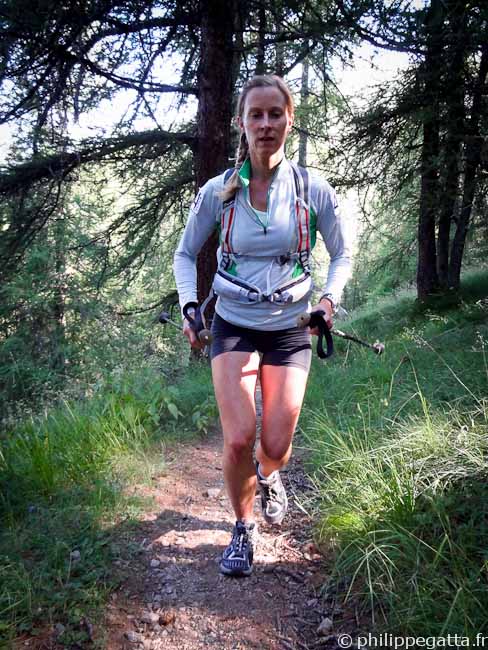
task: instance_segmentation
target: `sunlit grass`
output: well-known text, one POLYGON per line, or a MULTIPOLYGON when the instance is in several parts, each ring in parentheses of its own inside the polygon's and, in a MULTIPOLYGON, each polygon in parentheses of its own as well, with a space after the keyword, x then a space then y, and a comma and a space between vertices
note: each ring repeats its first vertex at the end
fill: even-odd
POLYGON ((439 306, 439 311, 419 310, 412 300, 405 299, 378 311, 371 310, 342 328, 357 329, 363 337, 386 339, 385 356, 378 358, 351 346, 342 348, 332 365, 315 365, 302 427, 312 459, 312 470, 318 500, 317 535, 335 554, 335 581, 346 580, 345 599, 359 596, 374 628, 418 636, 456 634, 470 636, 487 629, 488 607, 486 536, 488 532, 488 377, 486 357, 488 334, 488 308, 482 296, 487 280, 483 277, 477 294, 475 282, 459 304, 439 306))
POLYGON ((120 542, 137 522, 142 509, 150 505, 134 495, 134 486, 149 483, 166 472, 164 448, 168 441, 205 434, 216 411, 212 397, 209 368, 204 364, 191 367, 191 376, 184 376, 172 386, 152 368, 142 368, 132 373, 118 371, 110 374, 92 388, 91 397, 81 402, 59 404, 42 417, 30 418, 2 434, 0 441, 0 576, 0 639, 9 644, 21 633, 35 634, 37 628, 62 623, 66 629, 64 641, 69 645, 86 641, 86 631, 80 621, 98 617, 109 593, 118 582, 112 563, 120 553, 131 554, 130 542, 121 546, 120 542))

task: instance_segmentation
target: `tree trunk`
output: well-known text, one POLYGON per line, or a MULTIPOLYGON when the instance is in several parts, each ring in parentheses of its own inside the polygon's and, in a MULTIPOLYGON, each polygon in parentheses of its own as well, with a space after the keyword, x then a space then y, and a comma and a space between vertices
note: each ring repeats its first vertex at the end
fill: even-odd
POLYGON ((300 117, 299 150, 299 158, 298 162, 300 166, 305 167, 307 166, 307 155, 308 133, 308 108, 309 86, 309 62, 308 58, 305 58, 302 63, 302 68, 301 89, 300 93, 301 99, 300 103, 301 113, 300 117))
MULTIPOLYGON (((202 186, 206 181, 229 167, 231 132, 233 85, 232 73, 234 60, 233 40, 234 26, 234 16, 237 9, 235 0, 230 2, 223 0, 210 0, 201 4, 203 13, 201 28, 201 58, 198 73, 198 96, 197 131, 198 145, 196 157, 196 176, 198 187, 202 186)), ((218 236, 216 231, 206 242, 197 259, 198 299, 200 303, 208 296, 216 269, 216 252, 218 245, 218 236)))
MULTIPOLYGON (((275 44, 275 74, 283 77, 285 69, 285 45, 282 41, 275 44)), ((274 30, 278 33, 282 29, 284 9, 277 3, 273 10, 273 14, 274 30)), ((271 7, 274 3, 270 3, 271 7)))
POLYGON ((454 289, 458 289, 460 285, 460 276, 466 238, 472 211, 472 207, 477 187, 477 174, 481 160, 483 137, 480 129, 482 120, 483 106, 483 95, 486 91, 486 79, 488 72, 488 45, 484 42, 476 84, 474 90, 470 119, 468 124, 467 133, 466 164, 464 182, 464 188, 460 213, 456 230, 452 244, 449 271, 449 286, 454 289))
POLYGON ((66 285, 65 278, 66 264, 65 253, 66 247, 65 218, 63 212, 58 218, 54 226, 54 269, 55 279, 52 303, 53 321, 52 351, 51 362, 52 367, 59 372, 64 372, 65 368, 66 324, 65 314, 66 304, 66 285))
POLYGON ((266 71, 265 62, 265 42, 267 25, 266 22, 266 9, 264 4, 261 4, 258 10, 258 27, 259 39, 255 71, 255 75, 264 75, 266 71))
POLYGON ((423 138, 421 160, 421 179, 420 208, 418 233, 417 295, 419 300, 424 300, 439 288, 436 258, 436 209, 439 193, 439 96, 442 54, 443 9, 440 0, 432 0, 427 19, 427 40, 425 57, 421 70, 423 77, 423 138))
POLYGON ((443 92, 447 109, 446 139, 444 147, 443 166, 445 172, 444 181, 439 199, 439 221, 437 245, 439 282, 442 289, 448 289, 450 232, 459 193, 460 156, 464 132, 465 108, 464 104, 465 86, 464 65, 467 39, 464 3, 456 2, 453 7, 449 22, 449 33, 452 56, 447 53, 448 61, 446 79, 443 92))

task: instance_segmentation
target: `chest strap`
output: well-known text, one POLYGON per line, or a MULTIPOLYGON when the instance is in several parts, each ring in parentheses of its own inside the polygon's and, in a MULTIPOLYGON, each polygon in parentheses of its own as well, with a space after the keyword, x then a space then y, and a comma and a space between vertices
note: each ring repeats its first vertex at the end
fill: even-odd
MULTIPOLYGON (((289 160, 293 174, 296 198, 295 203, 295 218, 297 229, 297 247, 295 251, 290 251, 285 257, 291 258, 292 253, 296 255, 300 264, 305 272, 310 273, 311 237, 310 228, 309 187, 309 175, 308 170, 289 160)), ((220 223, 221 229, 221 268, 227 271, 231 268, 233 251, 231 247, 232 232, 235 221, 235 195, 223 202, 222 206, 220 223)), ((229 168, 224 174, 224 185, 226 184, 235 170, 229 168)))

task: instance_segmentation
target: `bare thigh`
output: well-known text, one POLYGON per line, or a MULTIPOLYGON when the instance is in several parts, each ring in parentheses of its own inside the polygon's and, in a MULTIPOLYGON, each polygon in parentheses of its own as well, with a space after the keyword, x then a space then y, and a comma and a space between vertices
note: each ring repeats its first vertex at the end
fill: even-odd
POLYGON ((261 370, 261 384, 263 404, 263 410, 261 440, 261 445, 264 452, 268 457, 277 460, 284 457, 289 450, 302 405, 308 377, 308 371, 294 366, 284 366, 262 365, 261 370))
POLYGON ((259 356, 257 352, 223 352, 212 360, 212 371, 214 388, 224 435, 224 441, 245 442, 252 442, 255 438, 256 423, 255 390, 259 366, 259 356))

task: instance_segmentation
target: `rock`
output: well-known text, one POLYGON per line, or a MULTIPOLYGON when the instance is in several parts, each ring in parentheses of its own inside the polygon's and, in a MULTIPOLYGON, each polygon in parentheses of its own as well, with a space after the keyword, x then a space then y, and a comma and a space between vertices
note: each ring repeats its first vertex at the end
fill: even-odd
POLYGON ((75 550, 70 553, 70 558, 72 562, 76 562, 80 560, 81 558, 81 554, 79 550, 75 550))
POLYGON ((93 641, 93 636, 94 628, 92 623, 87 618, 83 617, 80 622, 84 625, 86 632, 87 632, 89 641, 93 641))
POLYGON ((60 623, 57 623, 54 628, 55 634, 58 637, 64 634, 66 628, 65 627, 65 626, 60 623))
POLYGON ((131 643, 137 644, 145 642, 144 641, 144 637, 143 635, 133 631, 129 631, 125 633, 125 635, 126 639, 131 643))
POLYGON ((152 559, 150 563, 150 567, 153 568, 158 568, 160 565, 161 564, 159 560, 155 559, 152 559))
POLYGON ((311 555, 317 554, 321 554, 317 546, 314 542, 308 542, 304 544, 302 548, 304 553, 307 553, 311 555))
POLYGON ((141 616, 141 620, 142 622, 150 625, 154 625, 158 623, 159 621, 159 616, 157 613, 149 611, 144 611, 141 616))
POLYGON ((208 488, 203 494, 203 496, 210 498, 217 498, 219 497, 221 493, 221 489, 219 488, 208 488))
POLYGON ((164 626, 174 623, 176 619, 176 615, 174 612, 170 611, 165 611, 167 612, 162 612, 159 617, 159 623, 164 626))
POLYGON ((321 636, 325 636, 329 635, 332 630, 333 626, 333 622, 330 618, 326 617, 321 622, 317 629, 317 634, 321 636))

